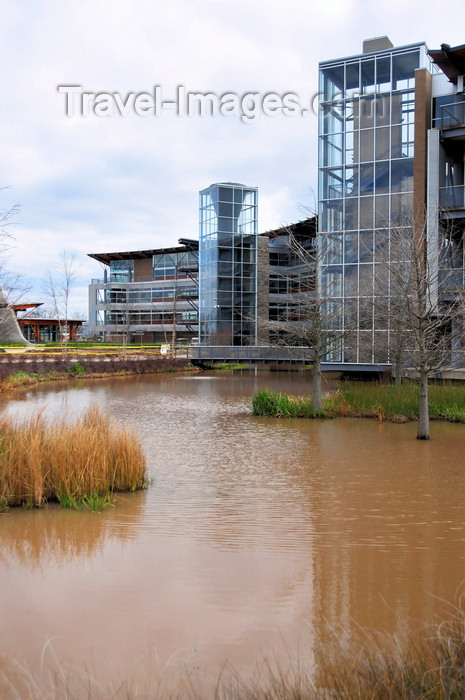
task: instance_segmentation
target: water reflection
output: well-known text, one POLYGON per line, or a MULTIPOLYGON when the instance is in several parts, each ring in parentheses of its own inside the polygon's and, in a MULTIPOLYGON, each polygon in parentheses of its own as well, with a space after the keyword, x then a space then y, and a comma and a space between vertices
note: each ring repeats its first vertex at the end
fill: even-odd
POLYGON ((404 620, 421 621, 441 609, 440 597, 451 599, 465 576, 465 489, 462 473, 465 427, 434 423, 430 443, 416 441, 414 425, 392 425, 356 420, 311 421, 260 419, 249 415, 250 400, 256 389, 267 387, 304 394, 309 384, 304 374, 246 373, 239 375, 159 376, 87 384, 70 388, 28 391, 27 401, 5 401, 4 408, 15 415, 40 408, 49 419, 97 405, 141 434, 154 484, 146 493, 121 498, 117 508, 102 514, 58 512, 13 512, 1 517, 0 572, 4 596, 0 602, 0 618, 9 653, 37 664, 44 641, 54 635, 57 653, 80 663, 96 658, 102 674, 129 674, 141 651, 155 648, 160 668, 187 666, 191 671, 204 676, 216 672, 225 658, 245 672, 267 648, 285 654, 297 648, 311 660, 315 643, 325 639, 328 626, 340 626, 342 638, 349 640, 358 624, 393 631, 404 620))
POLYGON ((102 551, 106 539, 117 538, 124 541, 131 538, 133 528, 141 516, 145 500, 145 493, 118 496, 118 506, 124 507, 125 517, 121 518, 115 511, 110 510, 100 513, 96 517, 69 509, 62 509, 52 504, 39 510, 12 509, 8 514, 3 514, 0 523, 2 537, 0 541, 0 562, 7 564, 13 559, 32 569, 37 567, 42 568, 52 564, 66 566, 72 559, 89 558, 102 551))

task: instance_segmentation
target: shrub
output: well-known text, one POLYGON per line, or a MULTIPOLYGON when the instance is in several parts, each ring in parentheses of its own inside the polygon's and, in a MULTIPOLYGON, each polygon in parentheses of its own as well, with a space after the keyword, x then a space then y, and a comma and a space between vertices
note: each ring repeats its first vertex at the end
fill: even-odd
POLYGON ((66 367, 66 370, 69 375, 75 377, 75 376, 79 376, 85 374, 85 369, 82 364, 76 362, 71 365, 66 367))

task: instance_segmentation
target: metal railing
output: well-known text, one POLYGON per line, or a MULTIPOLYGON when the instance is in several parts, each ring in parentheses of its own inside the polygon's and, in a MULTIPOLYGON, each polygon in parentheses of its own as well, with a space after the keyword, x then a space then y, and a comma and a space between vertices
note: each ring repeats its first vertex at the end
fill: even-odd
POLYGON ((439 187, 439 206, 444 209, 448 209, 465 208, 465 185, 456 185, 458 186, 439 187))
POLYGON ((439 286, 440 292, 444 294, 448 292, 463 292, 465 288, 464 270, 461 268, 444 268, 439 270, 439 286))
POLYGON ((440 115, 433 120, 433 127, 438 128, 451 127, 456 126, 465 125, 465 99, 464 101, 448 103, 440 106, 440 115))
POLYGON ((212 346, 192 345, 190 348, 190 355, 191 359, 201 361, 234 361, 238 362, 245 361, 249 361, 273 363, 289 362, 290 363, 311 363, 313 353, 311 349, 307 347, 251 346, 212 346))

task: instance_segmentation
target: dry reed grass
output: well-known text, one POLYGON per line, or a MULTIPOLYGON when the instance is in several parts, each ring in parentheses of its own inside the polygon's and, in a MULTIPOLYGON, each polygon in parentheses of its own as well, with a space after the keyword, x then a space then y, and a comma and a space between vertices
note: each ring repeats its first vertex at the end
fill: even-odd
POLYGON ((290 657, 284 661, 273 656, 264 659, 257 666, 252 679, 245 679, 225 665, 208 693, 202 692, 187 670, 180 673, 177 687, 166 687, 150 663, 150 673, 138 683, 116 679, 114 683, 102 684, 88 672, 81 674, 78 670, 61 666, 57 658, 58 670, 50 670, 45 684, 36 680, 26 667, 11 661, 7 664, 0 659, 0 692, 2 676, 5 683, 5 691, 1 697, 10 700, 26 697, 32 700, 55 700, 59 698, 99 700, 256 700, 462 700, 465 696, 465 614, 461 600, 458 607, 451 606, 441 622, 427 624, 415 633, 407 631, 392 635, 360 630, 359 638, 347 647, 338 641, 336 630, 332 643, 316 649, 316 673, 301 662, 290 657))
POLYGON ((39 506, 50 501, 57 501, 63 504, 72 505, 92 496, 100 497, 120 491, 126 491, 144 488, 147 482, 145 454, 137 436, 126 428, 118 426, 96 408, 91 408, 70 425, 64 421, 49 425, 40 414, 23 423, 14 420, 7 416, 0 419, 0 507, 23 505, 29 507, 39 506))

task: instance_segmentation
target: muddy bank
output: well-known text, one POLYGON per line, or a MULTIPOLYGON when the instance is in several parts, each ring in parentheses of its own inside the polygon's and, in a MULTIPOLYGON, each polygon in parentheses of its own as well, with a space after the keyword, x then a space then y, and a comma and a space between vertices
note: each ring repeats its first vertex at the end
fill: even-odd
POLYGON ((96 354, 74 353, 63 355, 41 353, 32 355, 26 353, 21 355, 7 355, 0 360, 0 391, 8 391, 21 386, 30 385, 45 381, 65 380, 72 378, 91 378, 171 372, 197 371, 186 357, 129 355, 125 358, 103 353, 96 354))

